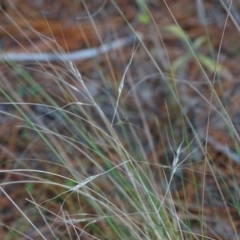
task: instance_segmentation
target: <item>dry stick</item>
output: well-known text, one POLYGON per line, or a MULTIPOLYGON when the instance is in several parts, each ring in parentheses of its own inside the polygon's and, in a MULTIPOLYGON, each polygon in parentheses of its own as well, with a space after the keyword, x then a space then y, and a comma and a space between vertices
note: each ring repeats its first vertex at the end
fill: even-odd
MULTIPOLYGON (((211 144, 216 150, 220 152, 233 161, 238 164, 240 164, 240 156, 235 152, 228 147, 227 144, 223 144, 216 140, 209 134, 207 140, 207 142, 211 144)), ((206 133, 205 135, 203 131, 198 131, 200 138, 202 141, 206 141, 206 133)))
POLYGON ((33 61, 42 62, 47 61, 51 62, 56 61, 69 61, 84 60, 95 57, 100 54, 106 53, 110 51, 130 44, 134 42, 137 38, 135 35, 130 35, 130 36, 123 38, 118 39, 112 42, 103 44, 102 46, 93 48, 76 51, 68 53, 28 53, 30 52, 22 53, 10 53, 8 52, 4 53, 4 52, 0 54, 0 62, 5 62, 10 61, 17 62, 21 61, 26 62, 35 62, 33 61))

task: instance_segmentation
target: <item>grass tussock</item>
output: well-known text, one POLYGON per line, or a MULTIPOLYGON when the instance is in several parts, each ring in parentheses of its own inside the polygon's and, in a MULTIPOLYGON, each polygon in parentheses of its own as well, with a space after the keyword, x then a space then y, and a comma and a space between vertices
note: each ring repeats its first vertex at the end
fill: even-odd
POLYGON ((1 179, 0 234, 5 239, 171 239, 239 239, 239 175, 240 167, 239 150, 238 69, 239 51, 237 15, 239 6, 234 1, 227 5, 223 0, 216 3, 184 0, 180 1, 112 1, 98 3, 83 1, 71 3, 56 2, 39 5, 33 1, 11 1, 1 4, 0 18, 2 22, 0 32, 2 40, 0 90, 0 122, 1 140, 0 163, 1 179))

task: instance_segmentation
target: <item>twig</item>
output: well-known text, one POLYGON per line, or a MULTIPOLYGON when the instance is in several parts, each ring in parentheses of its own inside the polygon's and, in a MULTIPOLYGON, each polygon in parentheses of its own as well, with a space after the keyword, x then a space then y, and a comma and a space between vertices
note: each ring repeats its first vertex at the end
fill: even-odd
MULTIPOLYGON (((208 143, 209 143, 218 151, 220 152, 227 157, 233 161, 238 164, 240 164, 240 157, 237 153, 232 150, 225 144, 225 145, 219 142, 212 137, 213 136, 208 135, 208 139, 207 137, 208 143)), ((199 135, 202 140, 204 141, 206 138, 205 134, 201 131, 201 133, 199 130, 199 135)))
POLYGON ((227 145, 222 144, 214 139, 213 137, 209 136, 208 137, 208 142, 214 146, 216 150, 217 150, 223 154, 228 157, 233 161, 238 164, 240 164, 240 159, 239 155, 230 149, 229 148, 227 145))
POLYGON ((22 61, 25 62, 31 62, 38 61, 36 62, 52 61, 50 62, 57 61, 71 61, 84 60, 95 57, 100 54, 106 53, 112 50, 131 44, 137 39, 142 38, 141 34, 136 35, 138 36, 132 35, 131 35, 127 37, 118 39, 112 42, 103 44, 102 46, 93 48, 76 51, 68 53, 28 53, 30 52, 22 53, 8 53, 8 52, 0 54, 0 62, 5 62, 9 61, 18 62, 22 61))

